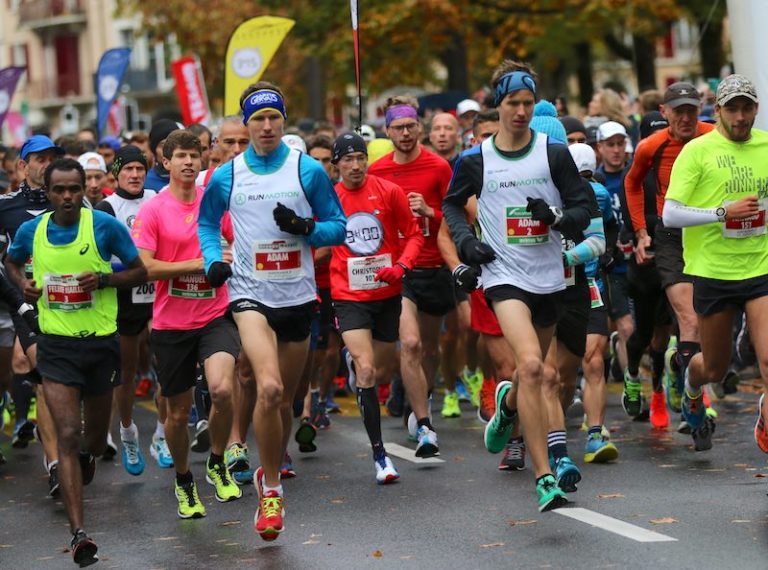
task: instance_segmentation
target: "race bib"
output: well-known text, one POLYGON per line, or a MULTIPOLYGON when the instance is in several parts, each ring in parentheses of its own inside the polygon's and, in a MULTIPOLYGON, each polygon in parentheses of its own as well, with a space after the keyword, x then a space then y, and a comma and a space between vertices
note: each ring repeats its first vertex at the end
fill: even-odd
POLYGON ((564 275, 566 287, 569 287, 575 285, 575 268, 571 266, 564 266, 564 275))
POLYGON ((590 295, 591 306, 592 310, 604 306, 600 290, 598 286, 595 278, 588 278, 588 283, 590 295))
POLYGON ((252 246, 252 253, 254 261, 254 277, 259 280, 286 280, 303 276, 302 262, 301 258, 302 254, 301 244, 298 239, 288 239, 286 240, 256 240, 252 246))
POLYGON ((25 262, 24 268, 26 276, 29 278, 31 278, 33 274, 33 266, 32 257, 30 256, 25 262))
POLYGON ((94 303, 93 292, 85 292, 79 284, 74 275, 63 275, 45 274, 44 279, 43 290, 46 306, 51 310, 56 310, 69 312, 84 309, 93 308, 94 303))
POLYGON ((155 282, 149 282, 132 288, 132 304, 150 304, 155 302, 155 282))
POLYGON ((214 299, 216 295, 215 289, 213 289, 204 274, 190 274, 172 278, 170 284, 169 291, 169 295, 174 298, 191 299, 214 299))
POLYGON ((375 275, 380 269, 392 266, 391 259, 391 255, 387 253, 368 257, 352 257, 347 259, 348 275, 349 285, 351 290, 372 290, 388 286, 387 282, 375 281, 375 275))
MULTIPOLYGON (((748 218, 737 220, 726 220, 723 225, 723 237, 730 238, 740 239, 758 236, 766 234, 766 199, 759 199, 759 210, 757 214, 748 218)), ((723 202, 725 207, 733 203, 732 201, 723 202)))
POLYGON ((521 245, 526 246, 543 244, 549 242, 549 226, 537 220, 531 219, 531 213, 526 210, 526 206, 507 206, 505 210, 507 245, 521 245))
POLYGON ((617 245, 619 249, 622 253, 625 260, 629 260, 633 256, 634 250, 633 244, 631 242, 627 243, 623 243, 619 241, 617 245))

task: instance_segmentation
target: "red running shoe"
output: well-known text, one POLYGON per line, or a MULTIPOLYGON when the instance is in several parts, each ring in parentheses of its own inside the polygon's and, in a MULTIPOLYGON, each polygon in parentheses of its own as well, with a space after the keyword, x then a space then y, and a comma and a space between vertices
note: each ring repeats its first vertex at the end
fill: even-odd
POLYGON ((665 430, 669 425, 669 416, 665 402, 665 396, 663 392, 653 392, 652 395, 650 407, 650 422, 655 429, 665 430))
POLYGON ((261 465, 256 471, 254 475, 254 485, 258 494, 258 507, 254 517, 254 526, 255 530, 264 541, 274 541, 284 529, 283 519, 285 515, 285 511, 283 505, 284 499, 275 491, 271 491, 264 493, 262 484, 263 472, 261 465))

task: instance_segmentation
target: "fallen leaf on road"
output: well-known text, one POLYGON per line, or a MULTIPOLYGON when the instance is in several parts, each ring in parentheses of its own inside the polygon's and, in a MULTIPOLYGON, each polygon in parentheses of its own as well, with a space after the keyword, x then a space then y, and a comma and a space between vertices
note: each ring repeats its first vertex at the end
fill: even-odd
POLYGON ((304 545, 310 545, 319 544, 319 541, 312 539, 311 539, 301 543, 304 545))
POLYGON ((734 464, 734 467, 744 468, 749 467, 749 464, 746 464, 740 463, 738 464, 734 464))
POLYGON ((526 525, 537 524, 538 520, 533 519, 515 520, 511 519, 507 521, 510 526, 521 526, 526 525))
POLYGON ((153 540, 157 541, 167 541, 178 540, 178 537, 173 536, 170 536, 166 537, 158 537, 153 540))
POLYGON ((464 457, 460 455, 456 455, 454 458, 454 461, 458 462, 462 462, 466 459, 464 457))
POLYGON ((678 520, 671 517, 665 517, 663 518, 657 519, 653 519, 649 521, 652 524, 660 525, 661 524, 671 524, 679 522, 678 520))
POLYGON ((624 497, 626 496, 620 493, 613 493, 609 494, 599 494, 596 498, 603 499, 626 498, 624 497))
POLYGON ((495 543, 482 544, 481 543, 480 548, 490 548, 506 546, 504 542, 497 542, 495 543))
POLYGON ((382 551, 377 549, 378 550, 373 551, 372 556, 376 558, 381 558, 383 555, 382 551))
POLYGON ((235 520, 231 521, 227 521, 220 523, 220 526, 224 526, 224 527, 228 526, 232 526, 236 525, 241 524, 241 521, 239 520, 235 520))
POLYGON ((731 523, 749 523, 753 521, 749 520, 735 519, 737 520, 732 520, 731 523))
POLYGON ((662 464, 658 466, 661 468, 671 468, 676 467, 679 465, 673 464, 662 464))
POLYGON ((334 498, 336 499, 331 499, 330 503, 331 502, 333 504, 342 504, 346 501, 345 500, 344 498, 334 498))
POLYGON ((330 476, 328 475, 320 475, 316 476, 316 479, 322 480, 326 480, 330 479, 330 476))
POLYGON ((763 473, 757 473, 753 476, 756 478, 764 478, 768 477, 768 475, 767 475, 763 473))
POLYGON ((413 559, 413 555, 407 555, 405 556, 401 556, 400 559, 403 560, 408 560, 413 559))

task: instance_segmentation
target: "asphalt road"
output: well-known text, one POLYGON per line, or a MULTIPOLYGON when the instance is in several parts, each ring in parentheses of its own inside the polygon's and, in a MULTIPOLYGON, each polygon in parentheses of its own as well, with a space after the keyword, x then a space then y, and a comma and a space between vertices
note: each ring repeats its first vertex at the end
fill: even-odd
MULTIPOLYGON (((499 457, 488 454, 482 445, 482 427, 466 403, 462 419, 436 420, 443 462, 420 463, 393 456, 402 480, 391 486, 377 487, 366 437, 352 398, 344 399, 345 414, 332 416, 333 426, 318 437, 319 452, 303 456, 291 445, 298 477, 284 482, 287 499, 286 531, 273 543, 265 543, 253 532, 256 491, 248 485, 241 500, 220 505, 204 480, 203 455, 194 455, 193 471, 209 515, 204 519, 184 522, 176 517, 172 471, 159 469, 147 452, 154 419, 144 406, 136 412, 148 463, 144 475, 132 478, 119 463, 99 462, 94 483, 86 488, 86 529, 99 545, 101 561, 95 568, 452 568, 585 568, 768 569, 768 467, 752 436, 758 396, 745 390, 716 404, 720 413, 712 451, 695 454, 689 435, 652 431, 648 423, 630 422, 624 415, 613 385, 607 422, 620 453, 618 462, 608 465, 584 465, 582 459, 583 434, 574 423, 568 433, 570 452, 585 476, 567 511, 538 513, 531 471, 508 473, 496 470, 499 457)), ((47 479, 42 469, 40 446, 35 443, 25 450, 11 450, 8 437, 1 435, 0 446, 9 462, 0 468, 0 569, 75 568, 67 549, 70 536, 62 502, 46 498, 47 479)), ((384 441, 411 449, 400 420, 383 416, 384 441)))

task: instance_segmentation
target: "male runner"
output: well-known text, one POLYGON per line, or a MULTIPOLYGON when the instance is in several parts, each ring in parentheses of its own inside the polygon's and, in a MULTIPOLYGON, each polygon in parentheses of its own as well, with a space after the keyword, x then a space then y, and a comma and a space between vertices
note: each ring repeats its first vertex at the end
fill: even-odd
POLYGON ((287 146, 281 140, 287 115, 282 91, 272 83, 261 81, 251 85, 243 92, 240 102, 251 143, 246 151, 216 171, 208 184, 200 211, 199 239, 205 256, 206 273, 212 286, 220 287, 230 278, 231 307, 243 344, 243 350, 253 368, 257 386, 257 401, 253 416, 253 424, 262 464, 255 472, 254 484, 260 496, 254 523, 256 531, 265 540, 274 540, 284 528, 283 490, 280 481, 280 468, 291 432, 292 403, 307 355, 310 324, 316 301, 316 288, 311 247, 333 245, 343 242, 346 221, 331 182, 320 164, 309 156, 287 146), (231 214, 235 237, 232 266, 222 261, 220 234, 221 218, 228 209, 231 214))
MULTIPOLYGON (((561 506, 568 501, 551 472, 547 456, 547 434, 548 418, 542 395, 543 357, 551 340, 565 283, 563 272, 560 229, 578 231, 585 229, 590 221, 590 205, 587 193, 565 145, 549 144, 546 136, 534 133, 529 127, 536 98, 536 81, 530 66, 507 60, 495 70, 492 80, 500 121, 500 133, 464 154, 457 165, 450 189, 443 203, 447 221, 461 258, 467 265, 481 265, 486 296, 497 316, 505 337, 514 351, 519 381, 518 395, 520 418, 534 466, 539 507, 543 511, 561 506), (478 217, 482 238, 475 237, 464 216, 464 206, 471 195, 478 196, 478 217)), ((508 441, 517 412, 510 409, 510 382, 499 382, 496 391, 497 410, 486 428, 485 443, 490 452, 499 453, 508 441)))
POLYGON ((339 168, 341 180, 335 188, 347 218, 346 244, 334 247, 331 265, 331 292, 340 332, 354 363, 351 371, 359 408, 372 448, 377 483, 385 484, 400 478, 385 450, 381 434, 379 405, 376 393, 376 380, 384 380, 380 371, 389 369, 388 362, 395 359, 400 315, 402 278, 413 265, 424 242, 423 236, 411 213, 407 197, 400 187, 374 176, 367 175, 367 150, 365 142, 359 135, 350 133, 339 136, 334 143, 333 161, 339 168))
POLYGON ((22 290, 27 301, 36 303, 39 311, 38 368, 43 378, 43 389, 57 435, 61 488, 72 534, 71 548, 74 560, 82 567, 97 562, 97 546, 83 530, 82 486, 91 483, 95 469, 95 456, 104 452, 109 421, 113 387, 118 383, 120 363, 116 326, 117 312, 116 287, 132 287, 146 281, 147 273, 125 227, 108 215, 82 207, 85 190, 85 172, 76 160, 60 158, 45 169, 44 186, 53 211, 22 224, 8 253, 8 271, 12 279, 22 290), (112 273, 110 259, 114 254, 127 266, 123 272, 112 273), (86 451, 80 451, 81 417, 81 399, 84 411, 86 451), (24 265, 29 256, 33 257, 33 279, 26 279, 24 265))
MULTIPOLYGON (((207 514, 200 500, 189 465, 189 436, 187 428, 198 363, 204 368, 212 403, 209 426, 211 445, 206 467, 206 479, 215 489, 215 497, 220 502, 236 501, 243 493, 232 478, 223 457, 232 422, 232 388, 234 380, 235 361, 240 351, 236 328, 228 313, 227 288, 215 290, 205 278, 201 249, 196 237, 198 215, 204 189, 194 184, 200 169, 201 146, 198 138, 187 131, 177 130, 168 135, 163 146, 163 168, 169 172, 169 187, 141 207, 132 227, 132 236, 147 267, 150 280, 156 280, 156 297, 153 309, 151 343, 157 362, 158 381, 167 406, 165 433, 176 473, 175 490, 180 518, 200 518, 207 514)), ((232 242, 231 227, 224 226, 224 237, 232 242)))
MULTIPOLYGON (((693 356, 685 372, 682 412, 692 431, 695 451, 711 449, 714 423, 705 413, 702 388, 706 383, 722 382, 731 360, 733 319, 737 311, 744 310, 749 328, 760 362, 766 362, 768 303, 768 233, 766 229, 766 198, 768 194, 768 133, 753 128, 758 109, 758 97, 754 84, 744 75, 730 75, 721 82, 716 93, 715 112, 719 120, 715 130, 686 144, 675 161, 664 203, 663 218, 665 227, 683 227, 684 273, 693 276, 693 306, 697 314, 701 351, 693 356)), ((765 430, 766 404, 762 395, 754 437, 761 449, 768 453, 768 435, 765 430)), ((768 386, 768 370, 761 365, 764 386, 768 386)))
MULTIPOLYGON (((387 133, 396 149, 369 166, 369 173, 399 185, 407 194, 411 209, 425 236, 425 242, 414 267, 404 279, 400 331, 401 353, 401 374, 413 415, 407 417, 410 436, 417 438, 417 456, 429 456, 438 454, 437 435, 431 423, 430 412, 430 394, 435 382, 439 361, 439 342, 440 326, 444 316, 455 309, 456 302, 452 277, 437 247, 437 236, 442 218, 441 203, 451 178, 451 169, 445 161, 419 144, 421 128, 417 113, 418 103, 415 98, 408 96, 390 97, 385 106, 385 121, 387 133)), ((445 378, 448 404, 458 410, 458 395, 454 392, 455 375, 445 378)))

